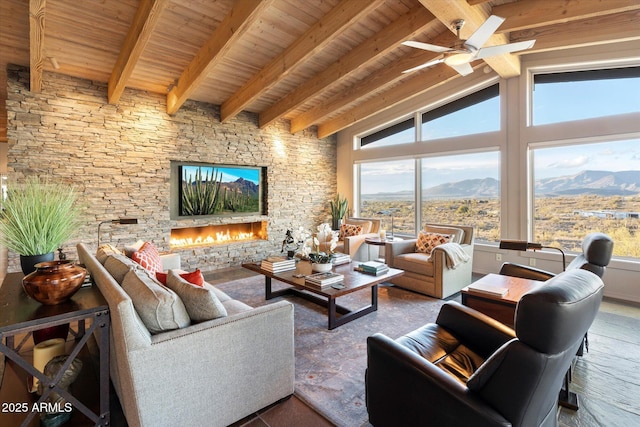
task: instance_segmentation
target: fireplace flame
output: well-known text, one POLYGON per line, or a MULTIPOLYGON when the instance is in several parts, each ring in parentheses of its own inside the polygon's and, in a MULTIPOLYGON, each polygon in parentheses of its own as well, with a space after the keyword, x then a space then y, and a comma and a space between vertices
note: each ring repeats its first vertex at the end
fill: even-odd
POLYGON ((185 248, 195 246, 200 246, 220 244, 231 242, 246 241, 264 238, 262 230, 256 234, 253 230, 251 224, 232 224, 234 225, 199 227, 177 229, 172 230, 172 235, 170 239, 170 246, 173 248, 185 248))

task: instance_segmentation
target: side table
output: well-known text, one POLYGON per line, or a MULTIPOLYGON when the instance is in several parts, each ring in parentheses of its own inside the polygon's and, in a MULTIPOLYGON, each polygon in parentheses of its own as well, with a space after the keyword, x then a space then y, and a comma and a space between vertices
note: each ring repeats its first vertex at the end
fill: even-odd
POLYGON ((26 426, 31 424, 34 417, 39 414, 36 408, 41 408, 49 395, 53 392, 57 393, 93 422, 95 426, 108 426, 110 422, 109 395, 109 342, 110 318, 108 305, 96 285, 81 288, 70 300, 58 305, 49 306, 40 304, 26 295, 22 288, 23 273, 8 273, 0 289, 0 352, 22 369, 45 385, 45 390, 37 401, 32 402, 6 401, 14 404, 13 411, 6 410, 0 416, 8 415, 5 412, 20 412, 26 416, 21 425, 26 426), (33 367, 19 352, 33 331, 72 322, 78 322, 78 330, 75 335, 76 342, 66 361, 55 378, 50 379, 33 367), (96 339, 99 346, 99 372, 100 382, 99 413, 95 413, 83 403, 67 391, 58 386, 63 374, 87 343, 92 334, 96 334, 96 339), (15 335, 27 333, 16 348, 15 344, 15 335), (86 326, 86 320, 90 320, 90 326, 86 326))
POLYGON ((384 251, 384 247, 387 242, 393 242, 395 238, 389 238, 383 239, 379 237, 370 237, 365 239, 365 243, 369 245, 378 247, 378 256, 374 257, 374 261, 381 262, 385 262, 385 254, 379 252, 384 251))

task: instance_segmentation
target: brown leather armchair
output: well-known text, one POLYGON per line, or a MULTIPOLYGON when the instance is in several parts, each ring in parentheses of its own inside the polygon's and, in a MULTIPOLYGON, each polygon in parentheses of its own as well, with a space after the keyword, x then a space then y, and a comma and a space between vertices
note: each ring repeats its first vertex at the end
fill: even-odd
POLYGON ((515 318, 515 331, 479 312, 454 302, 444 303, 435 323, 426 325, 395 340, 378 333, 367 339, 366 402, 370 422, 375 426, 557 426, 558 395, 566 373, 585 333, 595 318, 602 298, 603 282, 597 275, 579 268, 559 274, 544 285, 524 295, 517 306, 515 318))

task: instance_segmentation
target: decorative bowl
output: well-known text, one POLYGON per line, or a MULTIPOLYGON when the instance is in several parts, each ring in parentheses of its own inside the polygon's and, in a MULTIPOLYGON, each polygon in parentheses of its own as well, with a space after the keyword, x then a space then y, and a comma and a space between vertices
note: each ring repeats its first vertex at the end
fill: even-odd
POLYGON ((81 286, 86 275, 85 269, 67 260, 60 260, 56 261, 41 262, 35 265, 36 270, 23 278, 22 285, 25 292, 33 299, 45 305, 56 305, 68 300, 75 294, 81 286))

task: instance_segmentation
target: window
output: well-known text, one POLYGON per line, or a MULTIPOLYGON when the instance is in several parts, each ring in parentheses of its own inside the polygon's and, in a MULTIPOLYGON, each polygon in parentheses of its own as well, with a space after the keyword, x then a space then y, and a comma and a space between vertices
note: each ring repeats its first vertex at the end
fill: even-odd
POLYGON ((640 258, 639 232, 640 222, 640 139, 618 141, 533 149, 533 237, 534 241, 549 245, 556 245, 571 251, 580 252, 583 238, 590 232, 601 231, 611 236, 614 241, 614 256, 640 258))
POLYGON ((422 114, 422 141, 496 131, 500 130, 500 108, 499 85, 495 84, 432 110, 422 114))
POLYGON ((495 241, 500 240, 500 151, 495 151, 487 152, 424 158, 422 162, 422 189, 421 214, 423 223, 431 222, 436 223, 466 225, 474 225, 476 240, 495 241))
POLYGON ((381 218, 381 228, 385 229, 388 233, 392 231, 390 213, 393 213, 394 232, 400 234, 415 235, 415 160, 409 159, 407 160, 400 160, 366 163, 360 164, 360 216, 367 218, 381 218))
POLYGON ((533 92, 532 121, 533 125, 540 125, 608 116, 636 112, 640 112, 640 67, 622 68, 566 72, 547 74, 535 74, 533 78, 533 92))
POLYGON ((415 142, 415 131, 414 118, 411 118, 361 138, 360 142, 361 148, 370 147, 378 147, 394 145, 415 142))

